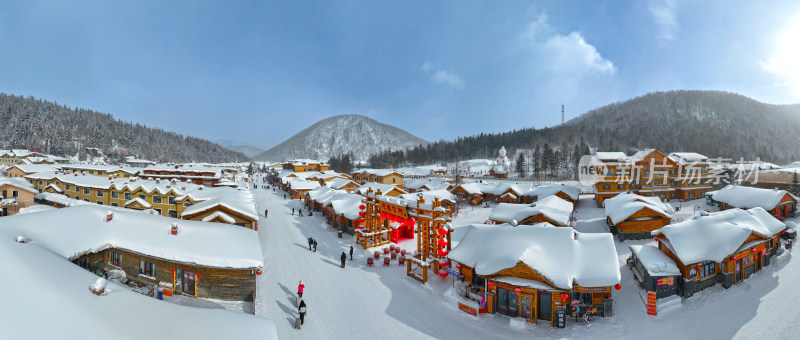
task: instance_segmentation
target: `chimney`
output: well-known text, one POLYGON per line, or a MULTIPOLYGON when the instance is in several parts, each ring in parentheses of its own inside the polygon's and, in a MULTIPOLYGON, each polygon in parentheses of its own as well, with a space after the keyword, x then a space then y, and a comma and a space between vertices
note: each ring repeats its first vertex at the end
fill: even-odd
POLYGON ((179 231, 179 228, 177 222, 173 222, 171 226, 171 227, 170 231, 172 235, 177 235, 179 231))
POLYGON ((113 212, 109 210, 108 212, 107 210, 106 221, 106 222, 110 222, 113 218, 113 212))

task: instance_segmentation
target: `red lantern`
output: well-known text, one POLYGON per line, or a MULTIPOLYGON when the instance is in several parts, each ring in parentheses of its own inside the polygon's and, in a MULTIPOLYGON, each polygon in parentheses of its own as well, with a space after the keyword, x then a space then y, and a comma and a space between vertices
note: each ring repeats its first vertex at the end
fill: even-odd
POLYGON ((518 287, 513 290, 518 294, 522 292, 522 289, 518 287))
POLYGON ((444 279, 445 278, 449 275, 448 274, 445 270, 445 272, 439 272, 438 275, 444 279))
POLYGON ((492 281, 487 281, 487 285, 488 287, 492 287, 494 286, 494 282, 492 281))
POLYGON ((357 220, 359 224, 361 224, 365 222, 366 221, 362 218, 360 218, 357 220))
POLYGON ((361 217, 364 217, 365 216, 365 212, 361 211, 357 214, 361 217))
POLYGON ((620 291, 622 286, 621 287, 621 283, 620 285, 619 283, 615 285, 614 288, 618 291, 620 291))
POLYGON ((697 265, 698 268, 702 267, 702 265, 703 264, 699 263, 697 265))
POLYGON ((446 239, 442 238, 438 240, 437 243, 439 246, 443 246, 443 247, 447 245, 448 243, 446 239))
POLYGON ((445 248, 441 248, 438 252, 439 256, 445 256, 449 253, 448 252, 445 248))
POLYGON ((658 241, 658 237, 654 237, 654 239, 657 243, 658 241))
POLYGON ((360 211, 361 210, 365 210, 366 206, 365 208, 365 204, 364 206, 363 204, 359 206, 360 211))
POLYGON ((259 268, 256 272, 257 275, 262 275, 262 270, 260 269, 259 268))
POLYGON ((567 301, 569 297, 570 296, 566 293, 562 293, 560 296, 562 301, 567 301))
POLYGON ((447 234, 448 233, 447 229, 446 229, 442 227, 440 228, 438 228, 437 232, 438 234, 443 236, 447 234))

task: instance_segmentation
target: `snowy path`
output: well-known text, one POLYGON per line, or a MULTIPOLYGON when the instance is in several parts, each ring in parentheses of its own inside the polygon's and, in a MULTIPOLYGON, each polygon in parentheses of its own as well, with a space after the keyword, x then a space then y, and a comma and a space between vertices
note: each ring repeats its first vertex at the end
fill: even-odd
MULTIPOLYGON (((649 243, 645 240, 617 244, 624 287, 620 293, 615 293, 615 317, 599 318, 591 326, 569 320, 566 329, 553 329, 544 324, 537 325, 520 323, 520 319, 497 315, 484 315, 476 319, 444 303, 443 292, 452 285, 451 277, 444 281, 433 279, 425 286, 405 276, 405 270, 394 261, 390 267, 381 266, 367 267, 365 261, 367 253, 356 246, 353 262, 348 260, 346 269, 339 268, 339 257, 342 251, 348 251, 354 237, 345 234, 342 240, 323 221, 321 214, 310 217, 291 216, 291 208, 300 208, 300 201, 283 200, 283 191, 253 190, 260 210, 269 209, 269 219, 260 218, 259 233, 265 258, 264 273, 258 279, 256 313, 275 322, 280 338, 329 339, 358 339, 379 337, 389 339, 474 339, 530 337, 595 339, 659 337, 700 338, 721 339, 767 335, 771 338, 795 338, 795 325, 800 319, 800 306, 792 303, 798 294, 794 287, 800 279, 800 268, 788 253, 781 256, 771 265, 739 285, 727 290, 717 286, 697 294, 676 309, 654 318, 646 315, 631 273, 623 263, 629 252, 627 245, 649 243), (303 280, 306 285, 304 297, 308 305, 308 313, 303 330, 293 330, 294 319, 297 315, 294 305, 298 280, 303 280), (313 236, 319 243, 317 253, 309 252, 306 240, 313 236), (769 333, 762 333, 764 326, 769 326, 769 333)), ((579 224, 577 229, 588 232, 602 232, 602 210, 593 206, 594 201, 582 199, 579 205, 580 217, 588 220, 586 224, 579 224)), ((454 222, 457 236, 461 224, 482 222, 489 210, 477 210, 464 214, 454 222)))

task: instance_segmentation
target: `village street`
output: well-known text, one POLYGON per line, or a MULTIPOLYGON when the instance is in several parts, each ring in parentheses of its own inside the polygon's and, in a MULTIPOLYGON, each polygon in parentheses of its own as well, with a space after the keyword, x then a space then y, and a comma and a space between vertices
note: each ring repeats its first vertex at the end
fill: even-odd
MULTIPOLYGON (((800 306, 791 302, 799 295, 794 288, 800 277, 800 268, 787 252, 773 260, 773 264, 744 282, 727 290, 718 285, 699 293, 671 310, 656 317, 647 316, 632 275, 624 263, 629 254, 628 245, 648 243, 652 240, 629 241, 617 244, 622 276, 622 291, 614 293, 614 317, 597 319, 591 325, 569 319, 566 329, 550 328, 547 323, 527 324, 518 319, 500 315, 482 315, 476 319, 449 305, 443 298, 444 291, 453 285, 452 276, 443 281, 435 277, 425 285, 405 276, 405 268, 393 261, 389 268, 377 262, 373 268, 366 265, 367 252, 355 245, 354 261, 348 260, 346 269, 339 268, 341 251, 348 252, 354 238, 346 233, 342 239, 324 221, 321 214, 301 217, 291 214, 302 206, 299 200, 284 200, 281 190, 253 189, 260 213, 269 208, 269 218, 260 217, 259 231, 265 266, 257 282, 256 313, 275 322, 280 338, 333 339, 357 339, 381 337, 387 339, 414 339, 429 338, 452 339, 540 337, 557 338, 641 338, 650 336, 692 338, 721 338, 765 336, 772 338, 795 338, 793 323, 800 322, 800 306), (303 330, 294 330, 296 289, 300 279, 306 284, 304 298, 308 305, 308 312, 303 330), (307 237, 313 237, 319 242, 316 254, 308 250, 307 237)), ((578 207, 580 221, 576 228, 585 232, 603 232, 602 209, 596 208, 591 198, 582 197, 578 207)), ((491 209, 481 208, 465 208, 454 222, 454 244, 463 234, 463 224, 481 223, 491 209)), ((413 243, 402 243, 410 251, 413 243)))

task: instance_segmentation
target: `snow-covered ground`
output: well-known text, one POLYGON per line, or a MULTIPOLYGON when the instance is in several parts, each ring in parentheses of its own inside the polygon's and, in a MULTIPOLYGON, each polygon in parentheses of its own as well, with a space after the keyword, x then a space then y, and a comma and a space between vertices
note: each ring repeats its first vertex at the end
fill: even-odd
MULTIPOLYGON (((536 337, 557 338, 636 339, 647 338, 707 338, 714 339, 768 337, 772 339, 797 338, 795 325, 800 319, 800 305, 791 303, 798 294, 795 287, 800 277, 800 267, 789 252, 783 252, 767 267, 744 282, 727 290, 718 285, 699 293, 682 303, 676 298, 671 308, 655 317, 648 316, 633 277, 624 262, 630 253, 627 245, 652 243, 652 240, 616 242, 622 276, 622 291, 614 293, 614 318, 597 318, 591 325, 568 318, 566 329, 554 329, 545 324, 533 325, 502 315, 482 315, 478 318, 467 315, 445 302, 444 292, 454 284, 451 276, 444 280, 434 277, 425 286, 405 275, 405 268, 393 261, 391 266, 366 266, 366 259, 374 250, 364 250, 355 245, 354 261, 347 260, 347 268, 340 268, 340 255, 354 244, 354 238, 347 234, 340 240, 319 214, 301 217, 292 214, 292 208, 301 208, 300 200, 283 200, 283 192, 253 189, 260 212, 269 209, 269 218, 261 217, 259 235, 264 255, 264 273, 258 279, 256 314, 274 320, 281 338, 331 339, 380 337, 390 339, 474 339, 536 337), (304 298, 308 305, 307 322, 301 330, 294 330, 296 290, 300 279, 306 284, 304 298), (318 240, 317 253, 308 250, 307 237, 318 240)), ((608 232, 603 209, 597 208, 590 195, 582 195, 578 207, 576 230, 583 232, 608 232)), ((454 243, 463 236, 464 226, 486 220, 492 208, 463 207, 454 220, 454 243)), ((677 219, 688 217, 697 206, 704 210, 711 210, 702 199, 672 205, 681 207, 677 219)), ((399 246, 414 251, 415 242, 406 240, 399 246)))

